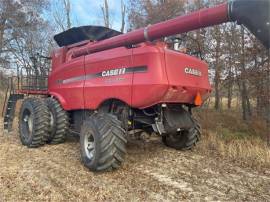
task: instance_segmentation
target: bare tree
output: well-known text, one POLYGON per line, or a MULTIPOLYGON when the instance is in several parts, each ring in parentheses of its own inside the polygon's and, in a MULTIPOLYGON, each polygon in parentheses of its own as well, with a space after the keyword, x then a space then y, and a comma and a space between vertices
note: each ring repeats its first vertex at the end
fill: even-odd
POLYGON ((148 1, 142 0, 130 0, 129 3, 129 11, 128 16, 130 29, 134 29, 147 26, 147 25, 156 23, 170 19, 179 15, 183 14, 185 10, 184 9, 186 2, 185 0, 172 0, 168 1, 162 0, 152 1, 146 0, 148 1))
MULTIPOLYGON (((108 0, 104 0, 103 5, 101 7, 102 15, 105 28, 106 27, 111 28, 112 26, 112 22, 111 13, 109 5, 109 1, 108 0)), ((120 31, 123 32, 124 32, 126 24, 126 5, 123 0, 121 0, 121 26, 120 31)))
POLYGON ((215 108, 217 111, 220 107, 220 100, 221 100, 220 96, 220 92, 221 74, 222 69, 221 71, 222 66, 220 61, 221 51, 221 34, 220 30, 218 26, 217 25, 214 29, 214 38, 216 42, 216 45, 214 54, 214 58, 215 62, 214 61, 215 73, 214 83, 215 93, 215 108))
POLYGON ((71 7, 70 0, 63 0, 63 2, 65 10, 66 15, 67 27, 69 30, 71 27, 71 7))
POLYGON ((103 13, 104 26, 110 28, 111 26, 110 20, 110 16, 109 9, 108 0, 104 0, 104 3, 102 7, 101 5, 102 15, 103 13))
POLYGON ((122 1, 124 0, 121 0, 121 15, 122 19, 121 28, 121 32, 123 33, 125 29, 125 25, 126 11, 126 6, 124 2, 122 1))
POLYGON ((71 28, 72 27, 71 12, 71 5, 70 0, 62 0, 60 1, 55 1, 52 5, 52 15, 57 31, 64 31, 71 28))
MULTIPOLYGON (((41 31, 39 26, 45 22, 42 18, 42 13, 44 9, 46 9, 49 2, 46 0, 39 0, 41 1, 32 0, 22 1, 11 0, 7 1, 0 1, 0 53, 1 63, 2 67, 7 67, 7 64, 12 65, 13 62, 18 61, 14 55, 18 55, 20 47, 16 45, 17 41, 21 41, 27 37, 28 33, 32 33, 37 31, 37 30, 41 31)), ((23 50, 30 44, 28 43, 24 43, 23 50)), ((30 41, 34 41, 33 37, 29 37, 30 41)), ((43 42, 38 41, 39 44, 43 42)))
POLYGON ((251 111, 251 107, 248 90, 247 88, 247 84, 246 65, 246 61, 245 44, 246 44, 245 39, 245 32, 243 26, 241 29, 241 58, 240 56, 241 73, 242 77, 241 78, 240 85, 241 85, 239 89, 240 89, 242 100, 242 106, 243 118, 244 120, 248 120, 251 116, 252 115, 251 111))

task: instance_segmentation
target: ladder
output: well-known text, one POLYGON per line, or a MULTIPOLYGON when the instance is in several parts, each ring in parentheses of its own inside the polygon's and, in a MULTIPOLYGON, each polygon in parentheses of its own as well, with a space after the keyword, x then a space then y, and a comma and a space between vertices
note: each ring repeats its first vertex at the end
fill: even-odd
POLYGON ((4 115, 4 130, 8 130, 6 131, 11 132, 12 130, 13 121, 15 116, 16 104, 19 99, 23 99, 24 97, 24 95, 20 94, 10 94, 8 100, 8 101, 6 105, 6 109, 4 115))
POLYGON ((17 94, 13 86, 13 78, 9 78, 8 83, 8 87, 6 91, 5 96, 4 103, 2 111, 2 116, 4 119, 4 130, 6 130, 9 132, 13 131, 12 130, 13 121, 15 116, 16 106, 17 101, 24 98, 24 95, 22 94, 17 94))

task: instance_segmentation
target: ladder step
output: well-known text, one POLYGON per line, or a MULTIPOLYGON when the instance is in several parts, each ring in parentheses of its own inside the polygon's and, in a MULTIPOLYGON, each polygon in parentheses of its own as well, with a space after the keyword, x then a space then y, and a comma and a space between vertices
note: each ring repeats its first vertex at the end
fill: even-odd
POLYGON ((5 98, 5 103, 3 109, 4 110, 6 110, 3 112, 4 118, 4 129, 10 131, 12 130, 13 121, 15 117, 16 105, 17 101, 24 98, 24 95, 18 94, 13 93, 15 92, 10 92, 10 96, 5 98))

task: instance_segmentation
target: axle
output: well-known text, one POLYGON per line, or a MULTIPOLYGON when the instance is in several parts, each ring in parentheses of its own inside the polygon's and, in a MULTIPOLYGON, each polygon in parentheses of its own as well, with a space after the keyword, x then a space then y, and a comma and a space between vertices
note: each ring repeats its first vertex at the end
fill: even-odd
POLYGON ((270 25, 269 13, 270 5, 270 0, 232 0, 228 2, 211 8, 202 9, 183 16, 178 17, 167 21, 156 24, 127 33, 94 43, 90 43, 84 47, 76 48, 73 52, 73 57, 77 57, 88 54, 124 46, 131 46, 143 42, 155 40, 172 35, 184 33, 198 29, 216 25, 228 22, 237 22, 244 25, 269 49, 270 43, 269 35, 270 25), (251 16, 252 12, 255 14, 251 16))

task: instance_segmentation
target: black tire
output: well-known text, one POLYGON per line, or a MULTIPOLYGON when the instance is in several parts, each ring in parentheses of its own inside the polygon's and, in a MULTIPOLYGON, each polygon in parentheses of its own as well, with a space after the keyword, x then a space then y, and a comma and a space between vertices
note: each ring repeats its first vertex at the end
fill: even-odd
POLYGON ((47 106, 48 106, 50 113, 50 124, 49 137, 47 142, 50 144, 59 144, 65 142, 68 133, 69 127, 69 118, 67 112, 63 109, 58 101, 53 98, 49 98, 45 100, 47 106))
POLYGON ((185 131, 178 132, 171 134, 167 134, 163 136, 162 135, 162 140, 165 145, 169 147, 173 148, 177 150, 190 150, 194 147, 195 147, 197 143, 200 139, 201 133, 201 126, 196 122, 198 121, 194 120, 194 127, 188 130, 183 130, 185 131))
POLYGON ((126 152, 126 142, 127 144, 126 134, 124 130, 121 126, 121 122, 113 115, 100 112, 94 114, 86 120, 85 120, 81 129, 80 142, 80 148, 82 160, 85 166, 92 171, 108 171, 116 169, 123 163, 126 152))
POLYGON ((23 101, 20 112, 19 119, 19 129, 20 139, 23 145, 24 145, 30 148, 37 148, 44 145, 48 139, 49 134, 48 133, 50 117, 48 108, 46 105, 43 101, 43 100, 36 98, 28 98, 23 101))

